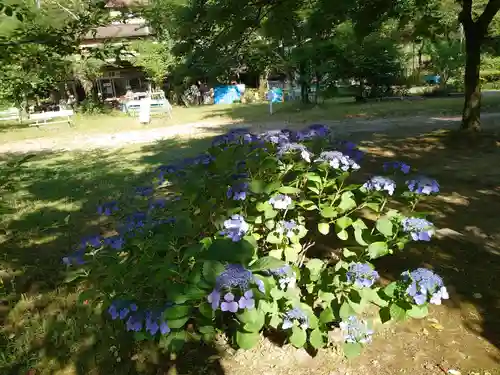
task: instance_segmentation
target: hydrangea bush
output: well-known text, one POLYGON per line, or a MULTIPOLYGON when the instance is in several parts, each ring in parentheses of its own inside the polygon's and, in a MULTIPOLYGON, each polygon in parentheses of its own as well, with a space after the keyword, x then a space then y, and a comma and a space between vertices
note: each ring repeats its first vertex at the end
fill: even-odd
MULTIPOLYGON (((400 162, 389 162, 381 166, 382 174, 365 178, 361 167, 363 154, 353 143, 334 140, 323 125, 313 125, 303 131, 272 131, 257 135, 248 133, 247 129, 237 129, 216 138, 207 152, 176 164, 158 167, 150 186, 137 187, 135 205, 140 208, 124 218, 113 235, 86 237, 74 252, 62 260, 69 267, 78 267, 79 275, 87 278, 89 288, 82 296, 105 309, 110 319, 123 321, 124 328, 133 332, 138 340, 157 340, 161 347, 173 351, 189 340, 213 340, 217 334, 226 333, 236 347, 247 349, 257 344, 263 332, 283 331, 294 346, 317 349, 331 344, 330 331, 340 329, 344 338, 343 350, 347 356, 356 355, 371 339, 374 330, 364 313, 370 305, 378 308, 382 322, 410 317, 421 318, 427 314, 429 304, 439 304, 448 294, 441 278, 428 269, 403 270, 399 279, 383 286, 372 261, 403 250, 409 241, 430 241, 434 232, 434 226, 415 210, 420 198, 440 192, 437 181, 412 173, 410 166, 400 162), (332 251, 325 251, 317 243, 328 244, 332 251)), ((119 215, 123 209, 117 202, 106 202, 97 209, 101 215, 119 215)))

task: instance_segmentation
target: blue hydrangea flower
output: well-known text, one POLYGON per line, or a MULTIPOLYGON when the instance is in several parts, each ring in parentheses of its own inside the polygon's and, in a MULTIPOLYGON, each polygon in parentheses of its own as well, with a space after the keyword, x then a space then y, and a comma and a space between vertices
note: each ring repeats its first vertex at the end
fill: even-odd
POLYGON ((328 163, 332 168, 337 169, 344 171, 357 170, 361 167, 357 163, 348 156, 339 151, 323 151, 320 155, 316 162, 324 163, 328 163))
POLYGON ((135 190, 137 195, 145 197, 153 195, 154 191, 154 188, 151 186, 140 186, 142 187, 137 187, 135 190))
POLYGON ((207 297, 207 301, 211 304, 212 309, 217 310, 220 306, 222 311, 236 312, 240 308, 253 309, 255 306, 254 296, 250 287, 255 284, 261 292, 265 292, 263 281, 254 276, 253 273, 241 265, 237 264, 229 264, 221 274, 217 276, 215 287, 207 297), (241 297, 237 300, 236 294, 241 297), (221 303, 221 296, 223 299, 221 303))
POLYGON ((373 269, 369 264, 365 263, 351 263, 348 268, 347 274, 346 274, 348 282, 353 284, 360 288, 366 287, 370 287, 379 279, 379 275, 377 271, 373 269))
POLYGON ((67 266, 71 266, 73 265, 77 266, 85 264, 85 262, 84 258, 85 252, 83 249, 80 249, 76 251, 71 255, 62 258, 62 262, 67 266))
POLYGON ((383 164, 383 167, 384 171, 393 170, 398 170, 404 173, 404 174, 408 174, 410 172, 411 168, 409 165, 403 162, 397 161, 393 161, 391 162, 387 162, 383 164))
POLYGON ((163 198, 157 198, 159 199, 152 200, 149 204, 149 209, 152 210, 165 208, 167 203, 167 200, 163 198))
POLYGON ((411 238, 415 241, 430 241, 432 236, 434 232, 434 228, 433 224, 425 219, 421 218, 409 217, 411 218, 404 218, 402 221, 403 231, 410 234, 411 238))
POLYGON ((225 230, 221 231, 221 235, 229 237, 233 242, 237 242, 241 240, 247 232, 249 230, 249 226, 241 215, 232 215, 230 219, 224 221, 224 226, 225 230))
POLYGON ((102 215, 109 216, 113 213, 119 210, 118 203, 115 201, 110 201, 112 202, 102 203, 104 204, 98 206, 97 211, 99 215, 102 215))
POLYGON ((362 187, 369 191, 387 191, 388 195, 393 195, 396 187, 396 182, 391 179, 386 177, 380 176, 374 176, 367 181, 362 187))
POLYGON ((125 244, 125 240, 123 236, 119 235, 109 237, 105 238, 103 242, 105 246, 108 246, 115 250, 121 250, 125 244))
POLYGON ((259 135, 259 139, 264 140, 262 141, 268 142, 279 145, 290 142, 289 136, 285 133, 280 130, 271 130, 263 133, 259 135))
POLYGON ((289 221, 281 221, 277 223, 276 230, 278 233, 286 235, 287 237, 291 237, 295 234, 294 229, 298 228, 297 227, 297 224, 294 219, 289 221))
POLYGON ((211 163, 211 162, 216 159, 211 155, 206 153, 205 154, 201 154, 197 156, 192 159, 192 164, 197 165, 207 165, 211 163))
POLYGON ((437 193, 440 191, 440 187, 437 181, 433 179, 426 177, 422 176, 406 181, 408 188, 411 192, 418 194, 429 195, 433 193, 437 193))
POLYGON ((269 269, 266 273, 270 274, 278 278, 278 281, 280 289, 294 288, 296 284, 296 276, 295 271, 288 265, 275 269, 269 269))
POLYGON ((301 131, 300 131, 296 134, 296 138, 300 141, 305 141, 310 140, 316 137, 324 137, 328 135, 329 133, 329 128, 326 126, 322 124, 313 124, 307 128, 301 131))
POLYGON ((227 191, 227 196, 229 199, 238 200, 245 200, 247 196, 247 193, 249 185, 247 182, 239 182, 229 187, 227 191))
POLYGON ((343 333, 345 342, 348 343, 358 343, 365 344, 371 342, 374 331, 369 328, 367 322, 359 319, 355 316, 349 316, 346 320, 339 323, 339 325, 343 333))
MULTIPOLYGON (((131 331, 138 332, 144 329, 153 336, 159 332, 162 334, 166 334, 170 332, 167 322, 162 317, 162 309, 139 311, 137 304, 124 301, 114 301, 108 309, 108 312, 113 320, 119 319, 122 320, 126 320, 126 330, 131 331)), ((164 308, 170 307, 173 304, 167 303, 164 308)))
POLYGON ((429 301, 429 302, 440 306, 442 299, 448 299, 449 295, 441 277, 429 270, 424 268, 419 268, 410 272, 406 271, 402 273, 402 282, 406 285, 408 285, 406 291, 407 295, 410 296, 417 305, 421 305, 429 301))
POLYGON ((287 329, 291 328, 296 323, 303 329, 307 329, 309 326, 309 319, 306 313, 299 308, 295 306, 294 308, 286 312, 284 315, 282 326, 282 329, 287 329))
POLYGON ((301 144, 297 143, 285 143, 281 145, 280 145, 277 151, 278 158, 279 157, 284 157, 282 156, 288 153, 300 153, 301 158, 307 162, 311 162, 311 156, 313 156, 313 154, 309 151, 308 151, 307 147, 301 144))
POLYGON ((340 147, 343 151, 343 153, 350 157, 352 159, 357 162, 361 160, 364 156, 364 152, 358 148, 358 147, 355 143, 348 141, 340 141, 340 147))
POLYGON ((290 204, 291 206, 292 200, 289 196, 288 196, 284 194, 278 194, 270 199, 269 202, 274 208, 274 209, 283 210, 287 209, 290 204))
POLYGON ((85 237, 81 240, 80 247, 78 248, 82 250, 88 248, 86 247, 99 248, 102 246, 102 240, 101 236, 97 235, 93 235, 85 237))

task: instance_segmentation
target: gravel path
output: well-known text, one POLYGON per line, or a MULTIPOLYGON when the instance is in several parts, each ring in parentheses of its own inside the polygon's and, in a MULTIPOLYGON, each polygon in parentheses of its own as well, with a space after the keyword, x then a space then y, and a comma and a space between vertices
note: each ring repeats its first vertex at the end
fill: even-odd
MULTIPOLYGON (((272 122, 255 124, 235 123, 221 123, 199 122, 170 126, 163 128, 158 128, 103 134, 78 135, 78 138, 59 137, 47 138, 39 138, 0 144, 0 154, 37 152, 42 151, 64 151, 118 148, 133 144, 147 144, 165 139, 180 138, 201 138, 216 135, 226 131, 232 127, 247 127, 253 131, 259 131, 283 128, 302 128, 305 124, 282 123, 272 122)), ((424 131, 429 131, 436 129, 456 128, 460 121, 460 117, 438 117, 417 116, 408 117, 373 119, 366 119, 358 118, 339 121, 321 121, 321 123, 331 126, 335 132, 345 135, 361 132, 383 133, 387 132, 408 135, 414 135, 424 131)), ((482 115, 483 127, 488 128, 496 127, 499 122, 500 113, 487 113, 482 115)))

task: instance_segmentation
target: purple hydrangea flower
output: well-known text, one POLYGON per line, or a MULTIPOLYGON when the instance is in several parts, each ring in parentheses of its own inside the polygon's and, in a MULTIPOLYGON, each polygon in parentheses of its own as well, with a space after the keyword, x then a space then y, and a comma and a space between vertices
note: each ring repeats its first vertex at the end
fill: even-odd
POLYGON ((299 308, 295 306, 294 308, 286 312, 284 315, 282 326, 282 329, 287 329, 292 328, 295 322, 303 329, 307 329, 309 326, 309 319, 306 313, 299 308))
POLYGON ((374 176, 366 182, 363 186, 367 191, 387 191, 389 195, 393 195, 394 192, 396 187, 396 183, 391 179, 386 177, 380 176, 374 176))
POLYGON ((344 335, 344 339, 346 343, 358 343, 365 344, 371 342, 374 331, 369 328, 367 322, 359 319, 355 316, 349 316, 346 321, 339 322, 339 325, 344 335))
POLYGON ((403 162, 398 161, 394 161, 392 162, 387 162, 383 164, 383 167, 384 171, 393 170, 398 170, 404 173, 404 174, 408 174, 410 171, 411 167, 407 164, 403 162))
POLYGON ((115 250, 120 250, 124 247, 125 241, 124 237, 119 235, 115 235, 115 236, 108 237, 103 240, 104 245, 110 247, 115 250))
POLYGON ((281 221, 277 223, 276 230, 278 233, 286 235, 287 237, 291 237, 295 234, 294 229, 297 228, 297 224, 294 219, 289 221, 281 221))
POLYGON ((409 217, 411 218, 404 218, 402 221, 403 231, 410 234, 411 238, 415 241, 430 241, 432 236, 434 232, 434 228, 433 224, 425 219, 421 218, 409 217))
POLYGON ((347 274, 346 274, 348 282, 353 284, 360 288, 366 287, 370 287, 379 279, 379 275, 377 271, 373 269, 369 264, 365 263, 351 263, 348 268, 347 274))
POLYGON ((235 297, 234 294, 233 294, 229 292, 224 295, 223 299, 224 299, 222 303, 221 304, 221 311, 226 311, 233 312, 233 313, 237 312, 239 307, 238 302, 234 301, 235 297))
POLYGON ((270 199, 269 202, 274 208, 274 209, 283 210, 287 209, 290 204, 291 206, 292 200, 289 196, 282 194, 278 194, 270 199))
POLYGON ((128 319, 126 323, 126 327, 127 331, 132 331, 137 332, 141 331, 143 327, 143 323, 141 318, 140 317, 135 315, 131 315, 128 319))
POLYGON ((339 145, 345 155, 349 156, 352 159, 357 162, 361 160, 364 156, 364 152, 358 148, 358 147, 355 143, 348 141, 340 141, 339 145))
POLYGON ((328 163, 332 168, 337 169, 344 171, 357 170, 361 167, 357 163, 348 156, 339 151, 323 151, 320 155, 316 162, 324 163, 328 163))
POLYGON ((268 142, 279 145, 290 142, 289 136, 285 133, 280 130, 271 130, 263 133, 259 135, 259 139, 264 140, 262 141, 268 142))
POLYGON ((295 271, 288 265, 279 268, 268 270, 266 273, 270 274, 278 278, 279 287, 283 290, 287 288, 294 288, 296 284, 296 276, 295 271))
POLYGON ((109 216, 113 213, 119 210, 118 203, 115 201, 110 201, 112 202, 102 203, 104 204, 98 206, 97 211, 99 215, 102 215, 109 216))
POLYGON ((224 221, 224 226, 225 230, 221 231, 221 235, 227 236, 234 242, 240 241, 247 232, 249 228, 249 226, 241 215, 232 215, 230 219, 224 221))
POLYGON ((429 195, 433 193, 437 193, 440 191, 440 187, 437 181, 433 179, 426 177, 422 176, 406 181, 408 188, 411 192, 418 194, 429 195))
POLYGON ((167 200, 163 198, 157 198, 159 199, 152 200, 149 204, 149 209, 152 210, 165 208, 167 203, 167 200))
POLYGON ((77 266, 85 264, 84 256, 85 254, 84 248, 76 251, 73 254, 62 258, 62 262, 67 266, 71 266, 73 265, 77 266))
POLYGON ((307 147, 301 144, 297 143, 285 143, 281 145, 280 145, 276 154, 280 157, 288 153, 300 153, 301 158, 307 162, 311 162, 311 156, 313 156, 313 154, 309 151, 308 151, 307 147))
POLYGON ((251 309, 255 308, 255 302, 253 292, 252 290, 247 290, 240 298, 238 302, 239 308, 242 309, 247 309, 251 310, 251 309))
POLYGON ((245 200, 247 196, 247 192, 249 184, 246 182, 239 182, 229 187, 227 191, 227 196, 229 199, 238 200, 245 200))
POLYGON ((140 186, 142 187, 137 187, 135 190, 137 195, 145 197, 153 195, 154 191, 154 188, 151 186, 140 186))
POLYGON ((298 132, 296 136, 299 141, 305 141, 310 140, 316 137, 324 137, 328 135, 329 133, 329 128, 326 126, 322 124, 314 124, 303 130, 298 132))
POLYGON ((419 268, 410 272, 406 271, 402 273, 402 283, 408 285, 406 291, 407 295, 410 296, 417 305, 421 305, 429 301, 432 304, 440 305, 442 299, 448 299, 449 295, 441 277, 429 270, 424 268, 419 268))

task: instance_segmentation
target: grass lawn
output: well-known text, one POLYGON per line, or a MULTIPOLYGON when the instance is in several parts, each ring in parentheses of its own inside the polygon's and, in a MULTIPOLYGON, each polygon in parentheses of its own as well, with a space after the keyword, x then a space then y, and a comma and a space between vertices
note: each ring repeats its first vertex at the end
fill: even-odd
MULTIPOLYGON (((350 99, 335 99, 314 107, 304 107, 294 103, 274 104, 274 115, 269 115, 269 109, 267 104, 243 104, 208 106, 184 108, 176 106, 173 111, 173 118, 155 117, 152 122, 147 128, 165 127, 173 125, 200 122, 225 123, 237 122, 258 123, 280 122, 297 124, 331 120, 340 120, 348 118, 373 118, 438 115, 460 115, 463 103, 463 98, 436 98, 409 101, 375 102, 360 104, 355 103, 350 99)), ((131 118, 120 112, 115 112, 107 115, 76 115, 74 127, 70 128, 65 124, 57 124, 45 127, 40 130, 35 127, 29 127, 25 124, 0 123, 0 144, 18 140, 48 137, 76 138, 95 133, 113 133, 124 131, 145 129, 144 125, 139 124, 137 118, 131 118)), ((495 112, 500 110, 500 95, 488 95, 483 99, 483 112, 495 112)))
MULTIPOLYGON (((378 262, 377 268, 384 278, 391 279, 407 268, 426 266, 433 268, 444 277, 453 297, 443 306, 434 308, 430 318, 393 325, 379 331, 374 341, 358 359, 348 363, 331 351, 322 351, 313 359, 299 351, 273 346, 266 340, 254 351, 222 354, 211 348, 194 348, 174 362, 164 357, 148 344, 134 345, 130 335, 89 307, 76 301, 77 291, 65 285, 61 259, 83 235, 107 230, 110 223, 96 215, 96 205, 113 198, 126 202, 134 187, 148 181, 150 172, 156 165, 203 150, 210 141, 205 139, 189 141, 170 140, 146 146, 135 146, 109 151, 78 153, 38 154, 19 168, 2 188, 0 206, 2 213, 0 224, 0 275, 4 289, 0 289, 0 375, 24 375, 29 369, 36 368, 42 374, 67 375, 111 375, 134 374, 157 375, 176 374, 171 366, 175 362, 177 374, 194 374, 201 373, 237 375, 270 374, 354 374, 358 375, 441 374, 438 367, 459 369, 464 374, 500 374, 500 216, 500 171, 490 167, 500 156, 499 144, 486 137, 479 145, 449 143, 450 137, 443 132, 410 137, 358 134, 356 139, 368 152, 365 169, 366 174, 386 160, 403 160, 440 181, 443 194, 426 202, 436 226, 459 232, 460 236, 441 235, 430 244, 411 246, 401 254, 378 262)), ((5 173, 12 159, 4 159, 0 166, 5 173)))

